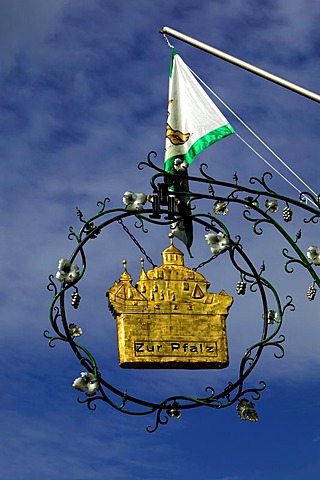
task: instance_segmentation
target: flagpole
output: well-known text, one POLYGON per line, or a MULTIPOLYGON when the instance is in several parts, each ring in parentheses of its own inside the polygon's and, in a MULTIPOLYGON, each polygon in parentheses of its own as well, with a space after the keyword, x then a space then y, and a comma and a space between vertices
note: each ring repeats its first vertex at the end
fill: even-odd
POLYGON ((282 78, 262 69, 261 69, 238 58, 228 54, 211 46, 197 40, 182 33, 170 28, 171 27, 164 26, 160 32, 162 34, 166 34, 176 38, 193 46, 213 55, 253 73, 277 84, 294 92, 320 103, 320 95, 282 78))

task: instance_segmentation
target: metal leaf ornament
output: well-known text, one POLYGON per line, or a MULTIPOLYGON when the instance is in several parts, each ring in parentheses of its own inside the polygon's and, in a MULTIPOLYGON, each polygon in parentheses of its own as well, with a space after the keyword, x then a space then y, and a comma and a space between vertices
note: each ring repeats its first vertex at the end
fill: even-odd
POLYGON ((229 238, 221 232, 217 233, 210 233, 205 235, 205 239, 210 247, 211 252, 214 254, 218 254, 226 250, 229 246, 229 238))
POLYGON ((257 422, 258 420, 258 415, 254 408, 254 403, 244 398, 244 399, 241 400, 237 406, 238 416, 243 420, 248 420, 253 422, 257 422))
POLYGON ((123 198, 123 202, 128 210, 133 211, 141 211, 147 200, 147 195, 143 193, 136 193, 129 191, 128 191, 124 193, 123 198))
POLYGON ((226 202, 218 200, 214 203, 214 207, 213 210, 215 214, 222 215, 226 215, 228 211, 228 210, 226 202))
POLYGON ((70 323, 69 326, 69 331, 70 335, 74 337, 78 337, 82 335, 83 333, 82 329, 75 324, 74 323, 70 323))
POLYGON ((71 283, 78 279, 80 275, 79 270, 79 268, 77 264, 72 265, 68 259, 60 259, 58 265, 58 270, 56 274, 56 278, 61 282, 65 281, 69 283, 71 283))
POLYGON ((184 160, 180 158, 176 158, 174 161, 174 170, 178 172, 185 172, 187 170, 188 166, 187 162, 184 160))
POLYGON ((265 205, 268 211, 270 211, 272 213, 277 213, 279 209, 278 205, 278 201, 275 199, 268 199, 265 201, 265 205))
POLYGON ((319 266, 320 264, 320 250, 318 247, 314 246, 310 246, 308 249, 307 254, 307 256, 311 261, 314 265, 319 266))
POLYGON ((76 389, 83 392, 88 396, 90 396, 94 395, 99 388, 99 385, 97 377, 94 374, 86 372, 82 372, 80 377, 76 378, 73 383, 72 386, 76 389))

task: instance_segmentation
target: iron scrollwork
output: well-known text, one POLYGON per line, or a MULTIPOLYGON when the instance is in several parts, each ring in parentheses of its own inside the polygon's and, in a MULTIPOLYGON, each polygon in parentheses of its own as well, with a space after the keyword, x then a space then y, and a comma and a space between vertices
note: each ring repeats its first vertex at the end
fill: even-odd
POLYGON ((70 257, 59 261, 57 274, 49 276, 48 290, 53 294, 50 310, 50 321, 53 334, 46 330, 44 334, 51 348, 58 341, 68 343, 84 370, 72 385, 85 395, 77 400, 94 410, 98 401, 105 402, 120 412, 130 415, 146 415, 155 414, 155 425, 146 427, 148 432, 155 432, 159 425, 166 425, 170 418, 179 418, 185 410, 201 407, 220 409, 235 405, 240 419, 256 422, 259 418, 252 400, 258 401, 267 384, 263 380, 257 386, 248 386, 248 377, 258 362, 265 347, 275 348, 274 357, 283 358, 285 337, 280 333, 285 312, 295 308, 292 297, 287 295, 284 305, 276 289, 265 275, 265 264, 257 269, 243 248, 240 236, 232 238, 226 223, 220 218, 228 218, 228 212, 235 205, 241 205, 243 218, 250 224, 255 235, 263 235, 263 225, 270 225, 283 237, 288 246, 282 250, 285 273, 292 273, 297 265, 309 272, 312 282, 307 291, 307 299, 313 300, 320 285, 320 279, 314 268, 320 264, 320 249, 312 244, 305 253, 299 248, 300 230, 294 240, 276 219, 282 205, 282 221, 285 225, 291 221, 295 210, 302 211, 306 216, 304 224, 316 224, 320 216, 320 198, 303 192, 298 199, 278 194, 268 186, 272 176, 268 171, 260 178, 252 177, 249 181, 249 186, 240 185, 238 175, 234 173, 233 182, 218 181, 209 175, 207 165, 201 164, 199 177, 190 176, 181 178, 180 174, 168 174, 154 163, 155 152, 150 152, 146 161, 138 165, 139 170, 147 167, 155 171, 150 181, 152 192, 147 198, 152 202, 150 208, 138 202, 127 193, 125 208, 107 209, 108 197, 97 203, 99 211, 87 220, 78 208, 77 215, 82 225, 78 233, 70 226, 69 239, 76 241, 76 247, 70 257), (189 207, 189 220, 203 227, 207 241, 213 255, 198 266, 195 270, 209 264, 222 254, 227 255, 238 276, 235 293, 245 295, 247 290, 260 293, 262 309, 262 330, 260 339, 246 349, 240 362, 238 377, 217 393, 212 386, 205 387, 205 396, 171 396, 157 403, 135 397, 111 385, 104 377, 92 353, 78 341, 83 333, 81 327, 68 321, 66 295, 71 290, 71 307, 78 309, 81 300, 79 285, 87 270, 86 245, 98 237, 103 230, 117 222, 130 237, 145 258, 154 266, 152 259, 124 223, 125 219, 136 218, 135 226, 147 233, 146 224, 169 227, 176 218, 175 200, 183 195, 189 207), (212 203, 212 213, 198 213, 197 204, 204 200, 212 203), (207 192, 179 190, 182 180, 193 187, 207 186, 207 192), (175 185, 174 190, 168 191, 168 185, 175 185))

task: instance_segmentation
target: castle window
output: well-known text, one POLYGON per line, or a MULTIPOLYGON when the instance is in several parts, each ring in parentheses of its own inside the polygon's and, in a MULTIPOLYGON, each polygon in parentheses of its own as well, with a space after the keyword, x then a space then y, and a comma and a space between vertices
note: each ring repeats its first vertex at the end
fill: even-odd
POLYGON ((199 299, 204 297, 204 294, 198 284, 196 284, 196 285, 193 292, 192 293, 192 297, 196 299, 199 299))
POLYGON ((184 282, 183 287, 184 290, 187 291, 189 290, 189 283, 188 282, 184 282))

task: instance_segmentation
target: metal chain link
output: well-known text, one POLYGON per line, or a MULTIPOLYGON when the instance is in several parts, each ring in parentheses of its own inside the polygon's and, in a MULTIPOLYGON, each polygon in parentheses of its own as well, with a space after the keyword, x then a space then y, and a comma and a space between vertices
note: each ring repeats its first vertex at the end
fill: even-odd
POLYGON ((217 255, 216 254, 214 255, 209 259, 200 263, 198 266, 193 268, 193 269, 191 270, 196 271, 204 266, 209 263, 216 258, 217 258, 217 255))
POLYGON ((142 254, 153 267, 154 268, 158 267, 157 266, 152 260, 150 256, 148 256, 145 250, 134 236, 129 230, 127 226, 123 223, 122 219, 118 220, 118 222, 122 227, 124 231, 128 234, 131 239, 139 249, 142 254))

